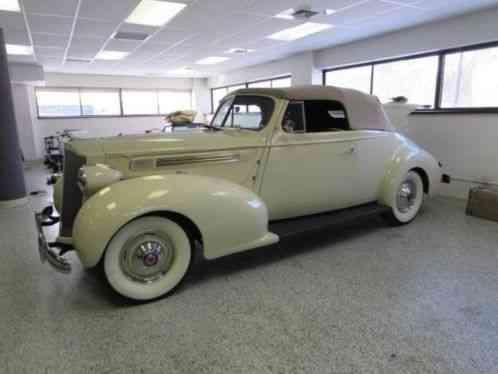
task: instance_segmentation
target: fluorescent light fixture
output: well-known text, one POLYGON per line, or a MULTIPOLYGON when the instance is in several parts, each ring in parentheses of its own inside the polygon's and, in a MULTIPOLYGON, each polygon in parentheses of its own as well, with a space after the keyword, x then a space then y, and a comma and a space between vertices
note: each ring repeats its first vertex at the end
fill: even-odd
POLYGON ((333 26, 329 24, 325 24, 308 22, 297 26, 285 29, 281 31, 268 36, 267 38, 275 40, 284 41, 291 41, 299 39, 307 36, 313 34, 320 32, 324 30, 332 28, 333 26))
POLYGON ((127 23, 159 27, 164 25, 178 14, 182 9, 186 7, 187 4, 172 2, 153 0, 142 0, 126 20, 127 23))
POLYGON ((33 53, 33 47, 31 46, 24 45, 6 44, 6 48, 7 54, 12 55, 32 55, 33 53))
POLYGON ((125 58, 128 54, 128 52, 117 51, 113 51, 109 50, 110 51, 102 51, 97 54, 95 58, 95 59, 100 60, 119 60, 125 58))
POLYGON ((294 18, 293 14, 295 13, 295 9, 293 7, 275 15, 274 17, 277 18, 285 19, 290 20, 294 20, 294 18))
POLYGON ((228 57, 224 57, 212 56, 213 57, 208 57, 200 60, 196 62, 196 64, 205 65, 209 65, 216 64, 229 60, 229 58, 228 57))
POLYGON ((333 9, 325 9, 324 14, 327 15, 331 15, 337 13, 337 11, 333 9))
POLYGON ((19 2, 18 0, 0 0, 0 11, 20 12, 21 11, 20 7, 19 2))
POLYGON ((238 48, 233 48, 229 50, 224 53, 233 54, 245 54, 249 53, 254 52, 254 49, 238 48))

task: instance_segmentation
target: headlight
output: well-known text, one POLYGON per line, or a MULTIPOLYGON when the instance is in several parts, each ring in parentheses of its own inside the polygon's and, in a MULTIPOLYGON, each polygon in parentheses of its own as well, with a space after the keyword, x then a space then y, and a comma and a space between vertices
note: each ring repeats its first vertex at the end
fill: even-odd
POLYGON ((94 166, 84 166, 79 169, 77 178, 78 184, 82 190, 84 194, 88 197, 92 195, 101 189, 122 179, 122 173, 107 166, 108 165, 98 164, 94 166))
POLYGON ((77 179, 79 184, 84 188, 86 187, 87 183, 87 176, 85 172, 85 167, 83 167, 79 169, 77 179))

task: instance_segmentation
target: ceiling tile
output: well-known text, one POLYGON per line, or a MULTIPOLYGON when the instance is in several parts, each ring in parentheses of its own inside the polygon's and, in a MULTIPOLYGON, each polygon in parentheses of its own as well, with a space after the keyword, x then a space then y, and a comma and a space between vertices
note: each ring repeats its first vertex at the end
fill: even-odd
POLYGON ((0 11, 0 25, 4 30, 21 31, 26 31, 26 28, 24 18, 21 13, 8 12, 0 11))
POLYGON ((67 45, 69 39, 69 35, 60 35, 41 33, 32 33, 33 41, 35 46, 39 46, 58 47, 65 48, 67 45))
POLYGON ((106 44, 105 49, 108 50, 130 52, 137 48, 142 42, 140 41, 128 41, 122 40, 110 39, 108 43, 106 44))
POLYGON ((77 6, 78 0, 23 0, 24 7, 27 13, 33 13, 54 15, 69 16, 74 16, 77 6))
POLYGON ((105 39, 83 38, 73 38, 70 47, 68 51, 68 57, 77 58, 89 59, 93 59, 96 55, 102 48, 105 42, 105 39))
POLYGON ((62 63, 62 57, 57 57, 43 56, 37 55, 37 59, 39 63, 40 63, 45 67, 43 68, 49 67, 60 66, 62 63))
POLYGON ((118 0, 120 1, 112 0, 82 0, 82 3, 79 14, 80 17, 116 21, 120 22, 127 18, 140 1, 141 0, 118 0))
POLYGON ((330 23, 336 25, 350 25, 355 24, 369 18, 377 17, 386 12, 399 8, 399 6, 390 3, 386 3, 379 0, 369 0, 367 1, 361 2, 356 5, 337 12, 327 17, 330 23))
POLYGON ((86 37, 105 38, 109 38, 112 34, 118 25, 118 22, 108 22, 104 21, 81 18, 79 18, 76 23, 74 35, 76 37, 86 37))
POLYGON ((169 28, 165 28, 155 34, 150 38, 149 42, 153 43, 170 45, 182 41, 184 41, 194 36, 194 34, 182 31, 173 30, 169 28))
POLYGON ((41 57, 42 56, 44 57, 61 58, 64 56, 65 49, 64 48, 52 47, 35 47, 34 50, 37 57, 41 57))
POLYGON ((6 43, 12 44, 27 45, 31 45, 31 41, 30 40, 27 32, 25 31, 16 31, 4 30, 4 36, 6 43))
POLYGON ((235 31, 242 25, 253 25, 267 18, 256 15, 237 13, 232 12, 228 9, 222 12, 218 10, 204 8, 199 5, 202 3, 197 3, 188 7, 179 15, 169 22, 167 28, 188 31, 191 33, 217 30, 221 30, 225 33, 230 33, 235 31))
POLYGON ((30 55, 29 56, 23 55, 8 55, 8 61, 11 62, 27 63, 31 63, 35 62, 35 60, 34 56, 30 55))
POLYGON ((28 14, 27 17, 31 32, 40 32, 58 34, 69 34, 72 28, 73 18, 69 17, 52 16, 42 15, 28 14))

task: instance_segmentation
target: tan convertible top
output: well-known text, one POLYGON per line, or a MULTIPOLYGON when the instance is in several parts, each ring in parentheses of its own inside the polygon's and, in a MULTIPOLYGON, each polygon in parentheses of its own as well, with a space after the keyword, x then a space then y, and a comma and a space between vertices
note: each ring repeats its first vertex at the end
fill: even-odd
POLYGON ((242 94, 265 95, 288 100, 332 100, 339 101, 345 106, 350 125, 352 129, 365 129, 394 130, 384 111, 380 102, 376 96, 368 95, 356 90, 330 86, 319 86, 309 85, 307 86, 301 86, 285 88, 258 88, 240 89, 230 94, 242 94))

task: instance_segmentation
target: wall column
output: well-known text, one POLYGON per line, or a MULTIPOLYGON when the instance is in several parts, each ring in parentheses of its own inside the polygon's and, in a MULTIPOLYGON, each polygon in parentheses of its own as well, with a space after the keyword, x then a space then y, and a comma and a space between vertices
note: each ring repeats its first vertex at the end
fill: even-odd
POLYGON ((8 67, 7 55, 4 40, 3 31, 0 27, 0 181, 1 185, 0 190, 0 208, 22 205, 28 202, 26 194, 26 190, 23 166, 17 130, 10 77, 8 67))

